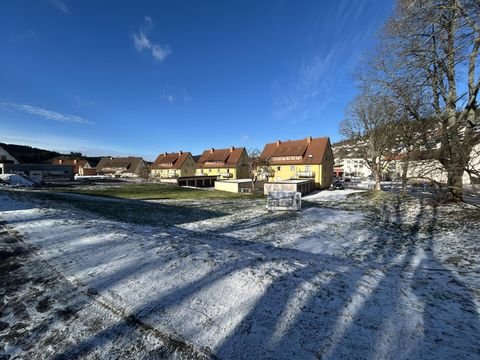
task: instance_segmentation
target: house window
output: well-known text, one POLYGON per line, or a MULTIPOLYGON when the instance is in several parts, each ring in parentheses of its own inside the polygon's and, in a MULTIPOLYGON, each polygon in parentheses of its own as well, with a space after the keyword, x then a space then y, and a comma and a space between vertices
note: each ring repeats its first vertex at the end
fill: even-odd
POLYGON ((212 169, 209 169, 209 173, 213 172, 212 171, 212 169))
POLYGON ((294 172, 295 170, 295 166, 290 166, 290 171, 294 172))
POLYGON ((279 166, 278 165, 277 170, 280 171, 281 167, 279 166))

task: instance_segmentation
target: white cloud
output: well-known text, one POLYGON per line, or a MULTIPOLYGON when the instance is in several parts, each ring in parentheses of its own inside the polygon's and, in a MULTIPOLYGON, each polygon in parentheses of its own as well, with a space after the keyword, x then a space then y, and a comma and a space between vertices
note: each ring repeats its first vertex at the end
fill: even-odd
POLYGON ((139 33, 133 33, 132 37, 134 41, 134 45, 137 50, 141 52, 145 49, 150 49, 152 46, 149 40, 146 36, 143 31, 139 31, 139 33))
POLYGON ((167 86, 166 88, 162 90, 162 92, 160 96, 161 99, 170 103, 181 102, 190 102, 192 98, 184 88, 181 92, 181 93, 173 91, 171 87, 167 86))
POLYGON ((69 9, 66 5, 62 0, 50 0, 50 3, 58 9, 64 13, 69 14, 70 14, 70 10, 69 9))
POLYGON ((140 27, 139 31, 132 34, 132 38, 134 43, 135 48, 140 52, 146 51, 150 52, 154 59, 160 62, 164 60, 166 57, 172 53, 172 51, 169 45, 162 45, 155 43, 151 42, 147 35, 150 33, 153 28, 153 23, 152 19, 148 15, 144 19, 144 24, 140 27))
POLYGON ((0 102, 0 106, 5 108, 23 112, 41 117, 45 119, 62 122, 76 123, 83 124, 92 124, 94 123, 81 117, 76 115, 68 114, 64 114, 57 112, 33 106, 29 105, 12 103, 8 102, 0 102))
POLYGON ((174 103, 176 98, 175 97, 173 94, 165 93, 164 92, 161 96, 161 99, 170 103, 174 103))
POLYGON ((152 45, 152 55, 155 59, 159 61, 163 61, 168 55, 170 55, 172 51, 168 45, 165 45, 163 48, 162 46, 153 44, 155 45, 152 45))

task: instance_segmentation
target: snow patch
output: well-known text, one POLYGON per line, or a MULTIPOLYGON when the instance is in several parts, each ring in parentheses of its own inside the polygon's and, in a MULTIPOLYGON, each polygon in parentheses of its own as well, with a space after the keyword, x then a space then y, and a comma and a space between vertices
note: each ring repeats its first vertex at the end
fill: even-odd
POLYGON ((0 186, 2 183, 7 185, 16 187, 23 186, 30 187, 34 185, 35 184, 31 181, 19 175, 15 174, 0 174, 0 186))

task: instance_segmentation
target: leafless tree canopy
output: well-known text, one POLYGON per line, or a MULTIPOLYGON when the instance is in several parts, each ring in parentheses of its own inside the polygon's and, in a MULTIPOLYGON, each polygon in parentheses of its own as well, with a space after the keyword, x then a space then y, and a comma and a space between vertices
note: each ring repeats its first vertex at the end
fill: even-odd
POLYGON ((380 190, 380 181, 384 170, 389 161, 394 143, 396 132, 391 130, 395 125, 396 108, 389 98, 379 93, 372 93, 368 87, 365 87, 362 92, 350 105, 345 119, 341 124, 341 133, 348 138, 354 140, 359 145, 358 150, 359 155, 364 159, 376 180, 375 189, 380 190))
MULTIPOLYGON (((432 142, 440 144, 436 157, 447 173, 448 185, 452 198, 461 199, 463 192, 462 178, 465 171, 471 171, 471 155, 479 141, 480 123, 477 108, 477 100, 480 87, 480 77, 478 73, 480 40, 480 0, 398 0, 395 13, 389 20, 380 36, 378 50, 370 56, 370 61, 361 71, 361 88, 367 87, 375 89, 375 98, 387 99, 388 106, 394 108, 397 135, 397 141, 404 149, 412 151, 422 142, 432 142), (428 131, 417 124, 433 119, 435 123, 428 131)), ((358 125, 348 119, 342 126, 343 134, 352 137, 358 125)), ((378 116, 386 116, 376 111, 363 109, 363 113, 378 116)), ((352 107, 359 110, 358 99, 352 107)), ((374 107, 378 100, 368 102, 374 107)))

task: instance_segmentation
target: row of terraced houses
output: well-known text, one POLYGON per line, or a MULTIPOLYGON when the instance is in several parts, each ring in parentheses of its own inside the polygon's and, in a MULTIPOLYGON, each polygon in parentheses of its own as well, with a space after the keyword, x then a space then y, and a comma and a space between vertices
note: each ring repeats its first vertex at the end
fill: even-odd
MULTIPOLYGON (((329 138, 316 138, 308 137, 301 140, 278 141, 266 144, 260 156, 259 163, 263 164, 262 169, 258 168, 255 174, 259 181, 276 182, 282 182, 294 180, 311 180, 315 188, 326 188, 330 186, 333 176, 333 156, 329 138)), ((245 147, 233 147, 222 149, 211 148, 204 151, 196 160, 190 152, 160 153, 150 168, 150 177, 154 179, 179 179, 193 177, 214 177, 218 180, 236 180, 249 179, 251 175, 249 171, 249 158, 245 147)))
POLYGON ((199 156, 194 156, 188 151, 181 151, 173 153, 161 152, 150 166, 140 157, 102 157, 97 165, 93 167, 86 159, 57 158, 50 164, 17 164, 7 159, 5 153, 0 160, 0 173, 16 172, 30 178, 37 182, 43 182, 51 180, 73 180, 73 176, 91 176, 95 175, 127 178, 132 177, 148 177, 154 180, 174 183, 181 185, 205 187, 217 185, 227 191, 239 191, 242 186, 247 187, 249 182, 258 183, 262 187, 263 183, 276 184, 294 184, 296 189, 305 192, 315 189, 328 188, 333 180, 333 155, 329 137, 316 138, 308 137, 300 140, 277 141, 265 145, 258 161, 261 166, 253 167, 245 147, 231 147, 223 149, 209 148, 199 156))

